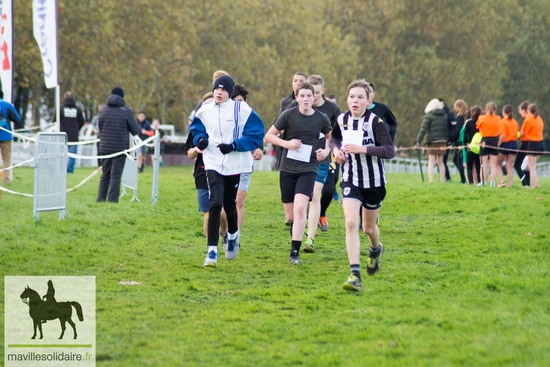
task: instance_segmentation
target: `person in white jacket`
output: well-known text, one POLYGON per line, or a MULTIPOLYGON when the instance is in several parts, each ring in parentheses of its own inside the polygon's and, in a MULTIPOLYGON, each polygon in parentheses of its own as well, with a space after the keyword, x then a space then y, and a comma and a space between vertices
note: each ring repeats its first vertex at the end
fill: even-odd
POLYGON ((238 215, 236 207, 236 197, 241 173, 252 173, 253 163, 252 151, 262 146, 264 134, 264 124, 260 117, 246 102, 230 100, 234 87, 234 80, 228 75, 222 75, 215 80, 213 87, 214 103, 202 105, 197 111, 190 126, 190 130, 194 137, 194 145, 202 151, 210 195, 210 205, 207 242, 208 248, 204 266, 217 267, 220 214, 222 207, 226 213, 228 224, 228 243, 225 255, 228 260, 234 259, 238 254, 240 247, 240 235, 238 227, 238 215))

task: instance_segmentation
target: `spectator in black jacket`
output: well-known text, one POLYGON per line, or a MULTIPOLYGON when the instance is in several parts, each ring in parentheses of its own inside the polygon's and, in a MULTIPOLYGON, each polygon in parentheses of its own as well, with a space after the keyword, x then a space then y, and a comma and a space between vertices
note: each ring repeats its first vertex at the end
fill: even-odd
MULTIPOLYGON (((455 114, 451 111, 444 100, 445 99, 439 98, 439 100, 442 104, 443 105, 443 109, 447 116, 447 120, 448 134, 451 134, 453 128, 456 124, 456 118, 455 114)), ((443 162, 445 170, 445 178, 447 182, 451 181, 451 178, 447 163, 448 158, 450 150, 451 149, 447 149, 445 154, 443 157, 443 162)), ((447 141, 447 146, 451 145, 451 143, 447 141)))
POLYGON ((368 82, 369 85, 373 91, 372 95, 373 103, 367 108, 372 112, 379 117, 382 118, 388 129, 391 138, 393 143, 396 134, 397 128, 397 122, 395 117, 392 112, 387 105, 379 102, 374 102, 375 94, 374 85, 372 82, 368 82))
MULTIPOLYGON (((77 107, 73 96, 72 92, 68 91, 64 94, 64 103, 60 110, 60 131, 67 133, 67 139, 69 143, 77 143, 79 140, 79 132, 85 122, 83 114, 80 108, 77 107)), ((67 173, 74 173, 75 158, 69 158, 67 168, 67 173)), ((68 145, 68 153, 77 154, 77 145, 68 145)))
MULTIPOLYGON (((129 148, 129 132, 133 135, 138 135, 139 129, 133 113, 131 109, 125 106, 124 91, 119 87, 115 87, 108 98, 106 106, 103 107, 99 113, 98 120, 99 133, 101 138, 100 155, 108 155, 121 152, 129 148)), ((117 156, 103 159, 102 166, 102 176, 100 180, 97 202, 103 202, 107 199, 110 202, 117 203, 119 198, 121 178, 125 163, 126 157, 124 153, 117 156)))
MULTIPOLYGON (((456 123, 452 127, 449 133, 449 141, 453 147, 458 147, 459 143, 460 132, 465 123, 465 116, 468 111, 468 107, 464 100, 459 99, 454 102, 454 109, 456 112, 456 123)), ((465 174, 463 161, 464 161, 462 154, 462 149, 454 149, 454 153, 453 162, 457 168, 459 172, 461 179, 460 183, 465 184, 467 183, 465 174)))
POLYGON ((480 169, 479 148, 476 153, 469 147, 475 134, 479 131, 476 126, 477 120, 481 114, 482 110, 480 106, 473 106, 470 110, 470 118, 465 121, 464 130, 464 142, 468 147, 466 155, 466 165, 467 163, 466 171, 469 183, 476 185, 481 182, 480 177, 480 169))

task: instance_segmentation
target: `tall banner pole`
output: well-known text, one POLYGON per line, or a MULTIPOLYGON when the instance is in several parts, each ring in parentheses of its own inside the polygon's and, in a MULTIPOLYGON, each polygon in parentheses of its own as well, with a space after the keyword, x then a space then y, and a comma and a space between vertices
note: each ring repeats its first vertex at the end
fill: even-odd
MULTIPOLYGON (((56 40, 55 45, 56 49, 55 52, 56 64, 57 68, 59 64, 59 46, 58 23, 58 0, 54 0, 55 14, 55 36, 56 40)), ((59 79, 58 70, 56 70, 56 102, 57 100, 56 107, 56 123, 57 121, 56 131, 59 132, 60 130, 60 92, 59 79)))
POLYGON ((56 132, 60 132, 60 88, 58 84, 55 89, 55 91, 56 99, 55 97, 56 103, 56 125, 55 130, 56 132))

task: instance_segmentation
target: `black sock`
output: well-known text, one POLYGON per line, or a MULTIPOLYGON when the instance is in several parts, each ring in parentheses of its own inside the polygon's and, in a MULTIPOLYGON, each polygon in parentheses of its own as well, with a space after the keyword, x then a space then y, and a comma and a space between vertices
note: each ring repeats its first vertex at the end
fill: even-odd
POLYGON ((301 248, 302 241, 292 240, 291 255, 292 256, 299 256, 300 246, 301 248))
POLYGON ((361 281, 361 271, 360 264, 350 264, 350 267, 352 274, 359 278, 361 281))
POLYGON ((374 258, 379 256, 380 252, 380 246, 379 246, 375 249, 371 247, 370 251, 369 256, 374 258))

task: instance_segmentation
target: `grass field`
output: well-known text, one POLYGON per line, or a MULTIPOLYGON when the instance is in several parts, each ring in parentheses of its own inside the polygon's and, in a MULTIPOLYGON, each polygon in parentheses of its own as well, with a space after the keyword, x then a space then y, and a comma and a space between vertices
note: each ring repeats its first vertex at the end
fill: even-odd
MULTIPOLYGON (((342 207, 335 201, 328 211, 330 231, 316 235, 316 254, 302 254, 303 267, 292 267, 288 262, 290 239, 279 197, 278 172, 254 172, 246 206, 247 213, 242 234, 242 249, 237 259, 229 263, 222 257, 217 269, 203 268, 206 245, 190 167, 165 167, 161 169, 158 205, 151 206, 151 168, 139 177, 141 204, 124 197, 118 205, 95 203, 99 177, 68 195, 66 221, 58 220, 59 212, 41 213, 40 221, 33 223, 32 199, 5 194, 0 201, 1 226, 0 269, 3 275, 95 275, 97 291, 97 366, 459 366, 550 366, 550 179, 540 179, 540 190, 523 190, 518 183, 512 189, 494 189, 459 185, 457 176, 452 183, 422 183, 419 175, 389 174, 388 194, 381 210, 381 239, 386 249, 381 270, 375 277, 363 276, 364 293, 348 293, 341 288, 349 272, 345 247, 342 207), (119 285, 120 280, 142 282, 136 286, 119 285)), ((9 189, 32 193, 33 169, 18 168, 9 189)), ((82 168, 68 178, 68 188, 75 185, 92 171, 82 168)), ((364 250, 368 238, 361 235, 364 250)), ((21 326, 32 331, 30 322, 21 326)), ((1 283, 2 300, 5 286, 1 283)))

